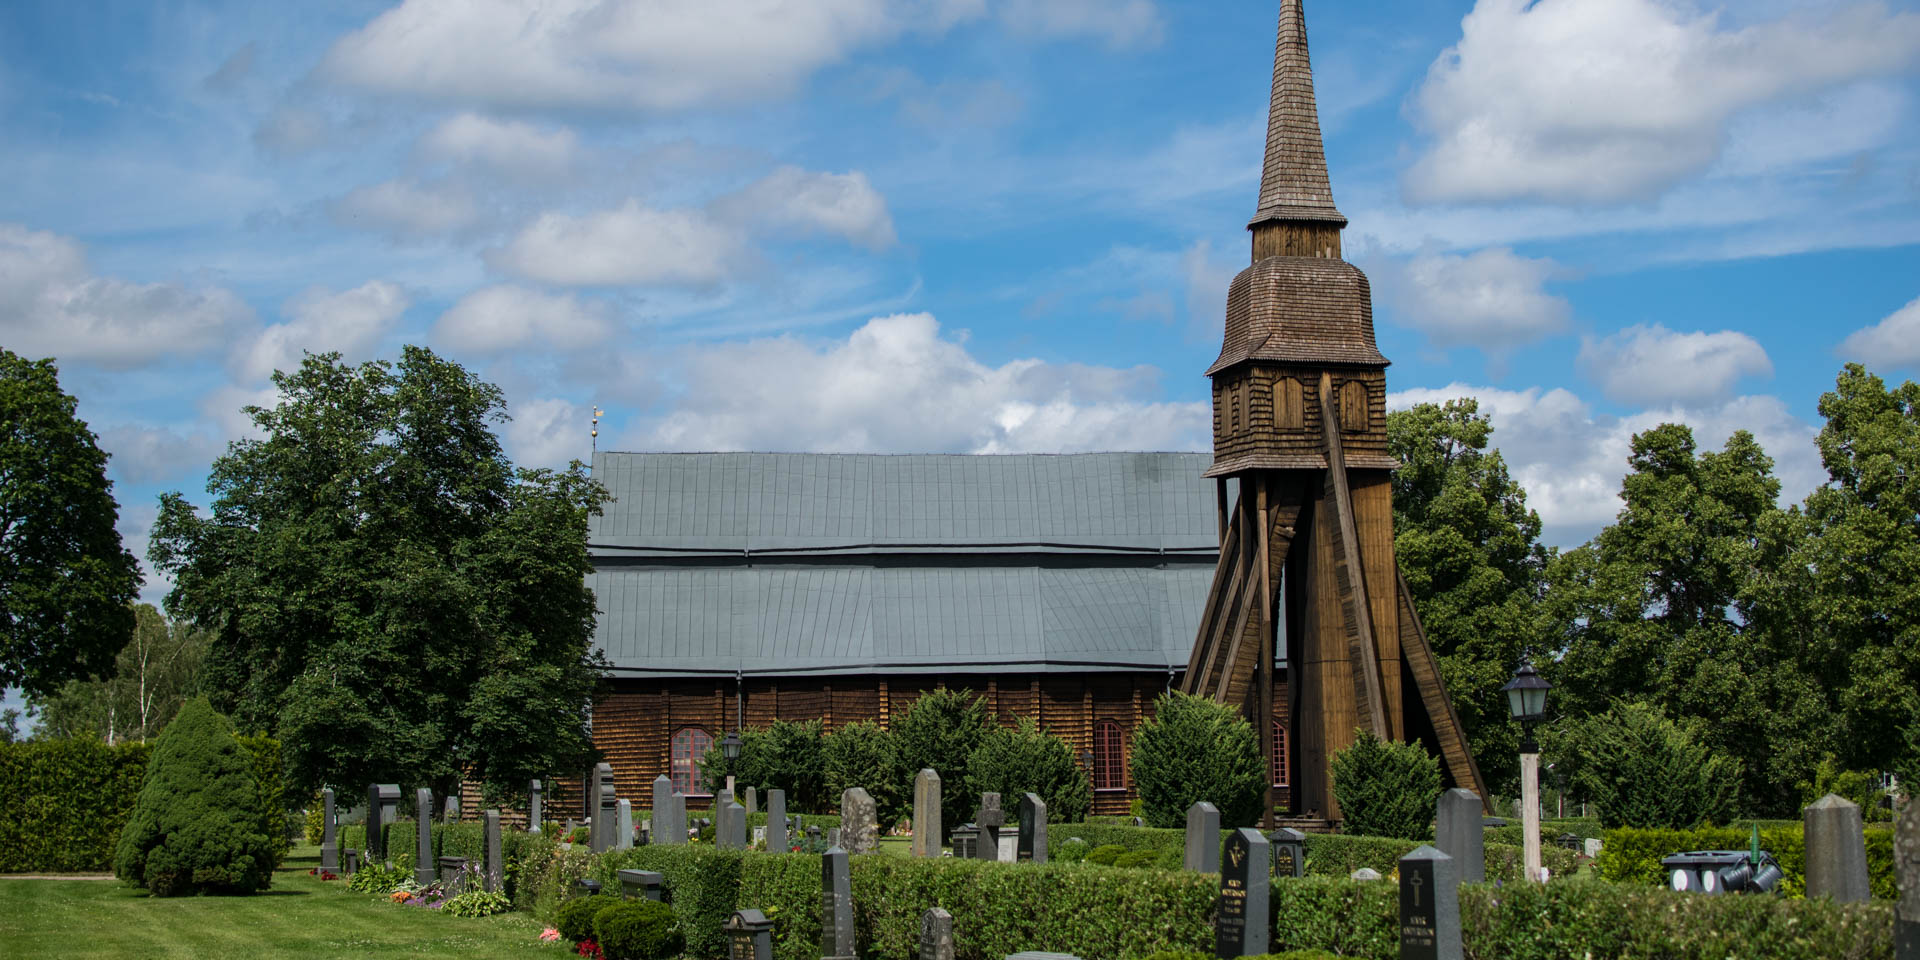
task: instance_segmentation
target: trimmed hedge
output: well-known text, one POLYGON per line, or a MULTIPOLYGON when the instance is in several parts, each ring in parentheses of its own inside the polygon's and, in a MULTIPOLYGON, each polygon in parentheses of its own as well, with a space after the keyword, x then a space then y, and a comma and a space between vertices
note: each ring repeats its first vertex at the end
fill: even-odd
MULTIPOLYGON (((1606 831, 1597 867, 1602 878, 1616 883, 1667 886, 1668 878, 1659 861, 1676 852, 1709 849, 1747 850, 1751 837, 1750 827, 1734 827, 1687 830, 1640 829, 1625 828, 1606 831)), ((1761 829, 1761 847, 1776 858, 1784 874, 1778 891, 1789 897, 1804 897, 1805 885, 1805 849, 1802 825, 1790 823, 1786 826, 1761 829)), ((1883 825, 1865 830, 1866 855, 1872 895, 1875 899, 1894 900, 1899 896, 1892 844, 1892 830, 1883 825)))
MULTIPOLYGON (((540 876, 558 845, 544 833, 538 834, 502 828, 502 852, 506 893, 519 909, 528 907, 522 888, 526 878, 540 876)), ((484 826, 478 823, 432 824, 432 856, 463 856, 477 866, 484 863, 484 826)), ((403 820, 383 826, 388 845, 388 861, 411 869, 415 862, 417 832, 414 820, 403 820)), ((365 850, 365 824, 343 825, 338 832, 341 850, 365 850)))
MULTIPOLYGON (((994 960, 1022 950, 1046 950, 1119 960, 1137 960, 1166 952, 1211 953, 1216 878, 1176 871, 1134 870, 1065 863, 1002 865, 956 859, 906 859, 880 855, 851 858, 857 946, 867 960, 912 960, 917 954, 920 916, 935 904, 954 914, 957 960, 994 960)), ((1765 897, 1711 897, 1585 881, 1471 886, 1460 892, 1466 956, 1475 960, 1583 960, 1592 957, 1674 960, 1717 960, 1731 956, 1762 956, 1779 960, 1890 960, 1892 911, 1886 903, 1840 905, 1765 897)), ((778 960, 811 960, 819 955, 820 857, 764 854, 691 846, 642 848, 594 858, 589 871, 611 885, 619 868, 652 869, 665 875, 669 898, 687 941, 686 956, 703 960, 727 956, 719 925, 737 907, 759 907, 772 919, 778 960)), ((1275 880, 1271 890, 1274 952, 1324 950, 1343 957, 1394 960, 1398 955, 1397 885, 1311 877, 1275 880)))
MULTIPOLYGON (((1361 867, 1369 867, 1388 877, 1397 869, 1397 860, 1418 846, 1415 842, 1388 838, 1347 836, 1338 834, 1310 834, 1307 838, 1307 874, 1314 876, 1346 877, 1361 867)), ((1079 837, 1095 849, 1115 845, 1126 850, 1184 854, 1184 830, 1143 828, 1102 823, 1048 824, 1049 847, 1058 848, 1071 837, 1079 837)), ((1485 848, 1487 880, 1518 881, 1522 876, 1523 849, 1519 847, 1487 842, 1485 848)), ((1545 846, 1542 850, 1542 863, 1555 877, 1570 876, 1577 867, 1578 855, 1557 847, 1545 846)))
MULTIPOLYGON (((139 794, 152 745, 145 743, 106 744, 88 737, 0 744, 0 872, 102 872, 111 870, 119 833, 139 794)), ((276 864, 288 849, 279 742, 268 736, 236 736, 252 759, 251 767, 257 780, 262 828, 274 845, 276 864)))

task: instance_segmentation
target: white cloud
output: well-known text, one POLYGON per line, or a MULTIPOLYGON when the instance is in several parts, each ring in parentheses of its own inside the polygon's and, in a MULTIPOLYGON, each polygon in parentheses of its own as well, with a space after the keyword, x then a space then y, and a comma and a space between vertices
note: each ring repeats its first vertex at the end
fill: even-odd
POLYGON ((333 204, 331 210, 333 218, 343 225, 376 231, 407 239, 419 239, 457 233, 473 225, 479 219, 479 210, 473 197, 463 189, 447 184, 424 184, 411 180, 393 180, 355 189, 333 204))
POLYGON ((51 356, 68 361, 88 361, 119 370, 139 366, 170 356, 190 356, 216 349, 253 322, 251 310, 228 290, 210 287, 194 291, 175 284, 137 283, 92 274, 82 246, 72 238, 0 222, 0 342, 17 353, 34 357, 51 356))
POLYGON ((1469 397, 1478 399, 1481 412, 1490 416, 1494 429, 1492 445, 1498 448, 1547 528, 1543 540, 1562 546, 1576 546, 1613 521, 1621 506, 1618 496, 1634 435, 1665 422, 1682 423, 1690 426, 1698 449, 1720 449, 1735 430, 1748 429, 1774 461, 1783 503, 1797 502, 1826 479, 1814 441, 1817 430, 1794 415, 1774 396, 1742 396, 1724 402, 1694 406, 1670 406, 1619 416, 1596 413, 1589 403, 1565 388, 1514 390, 1454 383, 1440 389, 1418 388, 1390 393, 1389 408, 1403 409, 1417 403, 1469 397))
POLYGON ((1099 38, 1115 49, 1157 45, 1163 37, 1164 23, 1153 0, 1004 0, 999 11, 1000 18, 1016 34, 1045 37, 1088 36, 1099 38))
POLYGON ((573 459, 588 460, 592 449, 590 416, 584 408, 566 400, 554 398, 536 398, 511 405, 509 412, 512 418, 501 431, 503 447, 516 466, 560 468, 573 459))
POLYGON ((738 223, 756 222, 827 232, 877 251, 892 245, 897 235, 884 198, 873 187, 865 174, 858 171, 841 174, 808 171, 787 165, 715 204, 716 213, 738 223))
POLYGON ((278 389, 270 385, 264 387, 252 388, 228 384, 214 389, 202 396, 198 403, 201 414, 214 424, 225 440, 263 439, 265 435, 244 410, 250 405, 272 410, 283 399, 278 389))
POLYGON ((1842 357, 1876 366, 1882 365, 1909 368, 1920 367, 1920 298, 1916 298, 1878 323, 1855 331, 1844 340, 1837 351, 1842 357))
POLYGON ((1210 409, 1206 403, 1157 402, 1158 371, 1148 367, 1118 369, 1017 360, 995 367, 981 363, 959 342, 941 338, 938 323, 926 313, 875 318, 843 340, 815 344, 787 336, 707 347, 689 347, 677 358, 683 391, 673 411, 630 432, 623 442, 641 449, 879 452, 1058 452, 1108 450, 1203 450, 1210 441, 1210 409))
POLYGON ((1870 77, 1911 69, 1920 50, 1920 13, 1891 13, 1880 3, 1851 4, 1819 19, 1804 15, 1732 29, 1722 28, 1716 12, 1697 12, 1688 0, 1480 0, 1462 22, 1462 38, 1436 60, 1413 100, 1413 119, 1432 142, 1405 177, 1408 194, 1420 201, 1494 201, 1528 198, 1552 202, 1601 203, 1646 199, 1713 165, 1727 144, 1730 120, 1748 108, 1870 77))
POLYGON ((433 159, 480 163, 497 172, 515 176, 548 177, 564 174, 575 162, 579 148, 577 135, 569 128, 543 128, 521 121, 505 121, 469 112, 464 112, 448 118, 422 139, 420 146, 422 153, 433 159))
POLYGON ((496 352, 532 345, 570 351, 599 344, 613 332, 604 306, 572 295, 553 295, 513 285, 494 285, 466 295, 443 315, 433 328, 432 339, 458 348, 482 352, 496 352))
POLYGON ((1181 267, 1186 287, 1187 335, 1189 340, 1203 343, 1221 338, 1224 334, 1225 302, 1230 283, 1240 267, 1229 261, 1216 261, 1211 255, 1211 240, 1203 239, 1196 242, 1184 252, 1181 258, 1181 267))
POLYGON ((1432 343, 1443 348, 1470 344, 1498 357, 1513 348, 1565 329, 1572 309, 1565 299, 1547 292, 1544 285, 1562 272, 1553 260, 1518 256, 1509 248, 1499 247, 1462 255, 1426 252, 1403 263, 1374 261, 1374 277, 1400 322, 1424 333, 1432 343))
POLYGON ((131 484, 161 483, 175 480, 203 469, 223 450, 223 443, 203 429, 192 427, 182 429, 126 424, 99 429, 99 447, 110 455, 109 473, 116 481, 131 484))
POLYGON ((678 109, 788 96, 817 69, 844 59, 850 52, 914 31, 937 32, 982 12, 980 0, 530 0, 407 0, 337 42, 327 54, 321 70, 342 82, 380 92, 500 106, 612 106, 648 109, 678 109))
POLYGON ((1727 398, 1744 376, 1771 376, 1773 369, 1765 350, 1750 335, 1730 330, 1715 332, 1678 332, 1656 325, 1636 325, 1604 339, 1584 338, 1578 361, 1585 375, 1599 383, 1608 397, 1618 402, 1637 404, 1697 404, 1727 398))
POLYGON ((287 301, 281 309, 288 321, 265 328, 255 338, 236 346, 229 363, 239 381, 246 383, 265 381, 275 370, 290 371, 300 366, 303 352, 341 351, 347 362, 360 362, 377 345, 408 307, 410 299, 398 285, 385 281, 373 281, 337 294, 320 287, 310 288, 287 301))
POLYGON ((742 267, 751 255, 740 229, 717 222, 704 211, 688 209, 656 210, 630 198, 621 208, 578 216, 556 212, 545 212, 504 247, 489 251, 486 259, 491 266, 524 277, 562 285, 607 286, 638 284, 713 286, 742 267))

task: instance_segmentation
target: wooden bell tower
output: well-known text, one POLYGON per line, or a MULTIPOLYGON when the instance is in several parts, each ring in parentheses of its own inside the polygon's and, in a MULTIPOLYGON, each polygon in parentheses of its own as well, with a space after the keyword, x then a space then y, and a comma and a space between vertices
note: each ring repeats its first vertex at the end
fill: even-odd
MULTIPOLYGON (((1215 462, 1205 475, 1216 478, 1223 547, 1181 689, 1241 707, 1258 731, 1266 758, 1274 755, 1276 633, 1285 629, 1287 677, 1285 729, 1292 773, 1290 806, 1295 819, 1340 820, 1329 777, 1330 757, 1366 729, 1385 739, 1426 741, 1438 750, 1448 782, 1487 795, 1395 562, 1390 476, 1398 464, 1388 453, 1385 431, 1386 359, 1376 350, 1368 280, 1342 258, 1341 231, 1348 222, 1333 203, 1318 120, 1301 0, 1282 0, 1259 207, 1250 224, 1253 264, 1233 279, 1228 293, 1223 350, 1206 374, 1212 379, 1215 462), (1229 480, 1237 481, 1238 494, 1229 508, 1229 480)), ((1269 790, 1267 823, 1273 823, 1274 795, 1269 790)))

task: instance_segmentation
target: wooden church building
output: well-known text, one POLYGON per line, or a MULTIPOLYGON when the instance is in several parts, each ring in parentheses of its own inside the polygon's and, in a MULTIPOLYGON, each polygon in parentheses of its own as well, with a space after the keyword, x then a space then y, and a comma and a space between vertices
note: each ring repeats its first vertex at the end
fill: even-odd
POLYGON ((1262 183, 1250 230, 1252 263, 1229 286, 1221 354, 1211 367, 1214 452, 1006 456, 602 453, 592 469, 615 499, 590 527, 600 646, 612 664, 612 681, 593 712, 594 738, 629 795, 662 773, 696 792, 695 761, 726 732, 780 718, 886 722, 926 688, 973 688, 1003 721, 1029 715, 1089 758, 1098 814, 1126 813, 1132 797, 1126 760, 1132 733, 1160 694, 1174 688, 1236 706, 1254 723, 1272 771, 1269 810, 1316 827, 1340 819, 1328 774, 1330 758, 1364 729, 1387 739, 1422 741, 1441 760, 1446 781, 1486 795, 1396 562, 1385 416, 1387 360, 1376 349, 1368 278, 1341 257, 1342 216, 1334 205, 1319 127, 1301 0, 1281 2, 1262 183))

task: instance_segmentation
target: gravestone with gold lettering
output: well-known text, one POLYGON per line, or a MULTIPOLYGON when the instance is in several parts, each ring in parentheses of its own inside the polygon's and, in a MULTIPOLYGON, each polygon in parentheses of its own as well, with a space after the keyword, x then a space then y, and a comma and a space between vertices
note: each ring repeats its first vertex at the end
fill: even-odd
POLYGON ((1256 829, 1240 828, 1229 835, 1224 845, 1221 867, 1221 882, 1216 918, 1216 956, 1223 958, 1264 955, 1269 952, 1269 840, 1256 829))
POLYGON ((1462 960, 1463 950, 1458 904, 1459 873, 1456 861, 1433 845, 1422 845, 1399 860, 1400 889, 1399 912, 1401 960, 1462 960))
POLYGON ((737 910, 725 923, 724 928, 728 942, 728 960, 772 960, 772 921, 757 909, 737 910))

